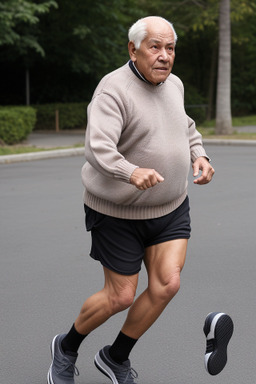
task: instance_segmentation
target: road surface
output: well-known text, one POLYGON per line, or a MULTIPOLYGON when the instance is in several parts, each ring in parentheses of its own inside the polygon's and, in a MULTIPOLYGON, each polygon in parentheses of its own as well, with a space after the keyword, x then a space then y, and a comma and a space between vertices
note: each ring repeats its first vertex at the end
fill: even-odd
MULTIPOLYGON (((216 171, 213 182, 206 186, 193 185, 192 176, 188 177, 192 222, 192 233, 185 267, 182 273, 182 283, 180 291, 157 322, 136 345, 131 356, 133 367, 139 372, 139 383, 150 384, 162 383, 179 384, 253 384, 256 378, 256 334, 255 330, 256 312, 256 232, 255 227, 256 205, 256 148, 252 147, 205 146, 216 171), (202 329, 206 315, 212 311, 222 311, 228 313, 234 321, 235 329, 229 347, 229 361, 222 373, 212 378, 204 369, 205 338, 202 329)), ((49 345, 56 333, 68 331, 76 317, 84 299, 102 287, 102 274, 100 265, 89 258, 90 236, 85 231, 82 198, 83 189, 80 178, 80 170, 83 163, 83 156, 0 165, 0 201, 1 223, 0 233, 1 255, 0 280, 1 293, 0 300, 1 349, 0 384, 45 384, 50 360, 49 345)), ((87 337, 82 346, 77 364, 80 372, 75 384, 100 384, 111 382, 94 368, 93 356, 103 345, 111 343, 119 331, 125 316, 122 312, 111 319, 99 329, 87 337)), ((143 268, 139 282, 138 295, 146 285, 146 276, 143 268)))

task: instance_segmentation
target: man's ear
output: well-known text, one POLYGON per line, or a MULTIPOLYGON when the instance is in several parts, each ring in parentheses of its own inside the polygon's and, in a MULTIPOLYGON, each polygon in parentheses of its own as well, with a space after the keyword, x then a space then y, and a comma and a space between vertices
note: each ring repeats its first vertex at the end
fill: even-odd
POLYGON ((136 49, 134 44, 131 40, 128 44, 128 50, 130 57, 130 58, 134 63, 137 60, 136 55, 137 50, 136 49))

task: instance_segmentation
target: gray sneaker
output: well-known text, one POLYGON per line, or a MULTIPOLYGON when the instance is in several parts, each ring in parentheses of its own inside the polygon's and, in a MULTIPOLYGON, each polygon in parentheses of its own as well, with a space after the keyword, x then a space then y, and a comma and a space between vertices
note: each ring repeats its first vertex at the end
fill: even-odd
POLYGON ((66 335, 64 334, 62 335, 56 335, 53 340, 51 345, 52 363, 49 369, 47 377, 48 384, 74 384, 74 375, 79 375, 79 372, 75 364, 78 354, 71 355, 64 353, 61 347, 61 342, 66 335))
POLYGON ((122 364, 118 364, 112 360, 109 354, 109 350, 110 346, 106 346, 98 352, 95 357, 94 362, 96 366, 101 372, 112 380, 113 384, 135 384, 134 381, 138 376, 137 372, 130 366, 130 361, 128 360, 122 364))

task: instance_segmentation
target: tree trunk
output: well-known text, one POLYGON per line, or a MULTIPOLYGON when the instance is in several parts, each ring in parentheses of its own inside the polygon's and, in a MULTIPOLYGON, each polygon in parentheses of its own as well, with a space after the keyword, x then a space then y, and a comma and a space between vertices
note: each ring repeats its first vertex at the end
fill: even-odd
POLYGON ((30 70, 26 69, 26 105, 29 106, 30 104, 30 76, 29 71, 30 70))
POLYGON ((231 134, 233 131, 232 125, 231 108, 231 37, 230 14, 230 0, 220 0, 219 11, 219 48, 218 71, 217 89, 216 112, 216 130, 215 130, 217 134, 231 134))

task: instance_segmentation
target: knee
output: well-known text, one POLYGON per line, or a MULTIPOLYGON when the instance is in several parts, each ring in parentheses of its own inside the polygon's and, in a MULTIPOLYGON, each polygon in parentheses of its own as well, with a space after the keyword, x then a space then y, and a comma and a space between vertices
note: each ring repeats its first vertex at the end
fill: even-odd
POLYGON ((165 287, 165 295, 167 300, 171 300, 178 292, 180 288, 180 273, 178 270, 176 273, 171 276, 168 282, 165 287))
POLYGON ((180 288, 180 272, 178 269, 177 271, 168 277, 164 279, 163 279, 159 282, 158 286, 152 293, 154 297, 158 302, 160 301, 164 303, 168 303, 178 292, 180 288))
POLYGON ((135 290, 131 287, 127 287, 112 295, 111 296, 109 300, 111 313, 114 314, 122 311, 130 307, 133 303, 135 295, 135 290))

